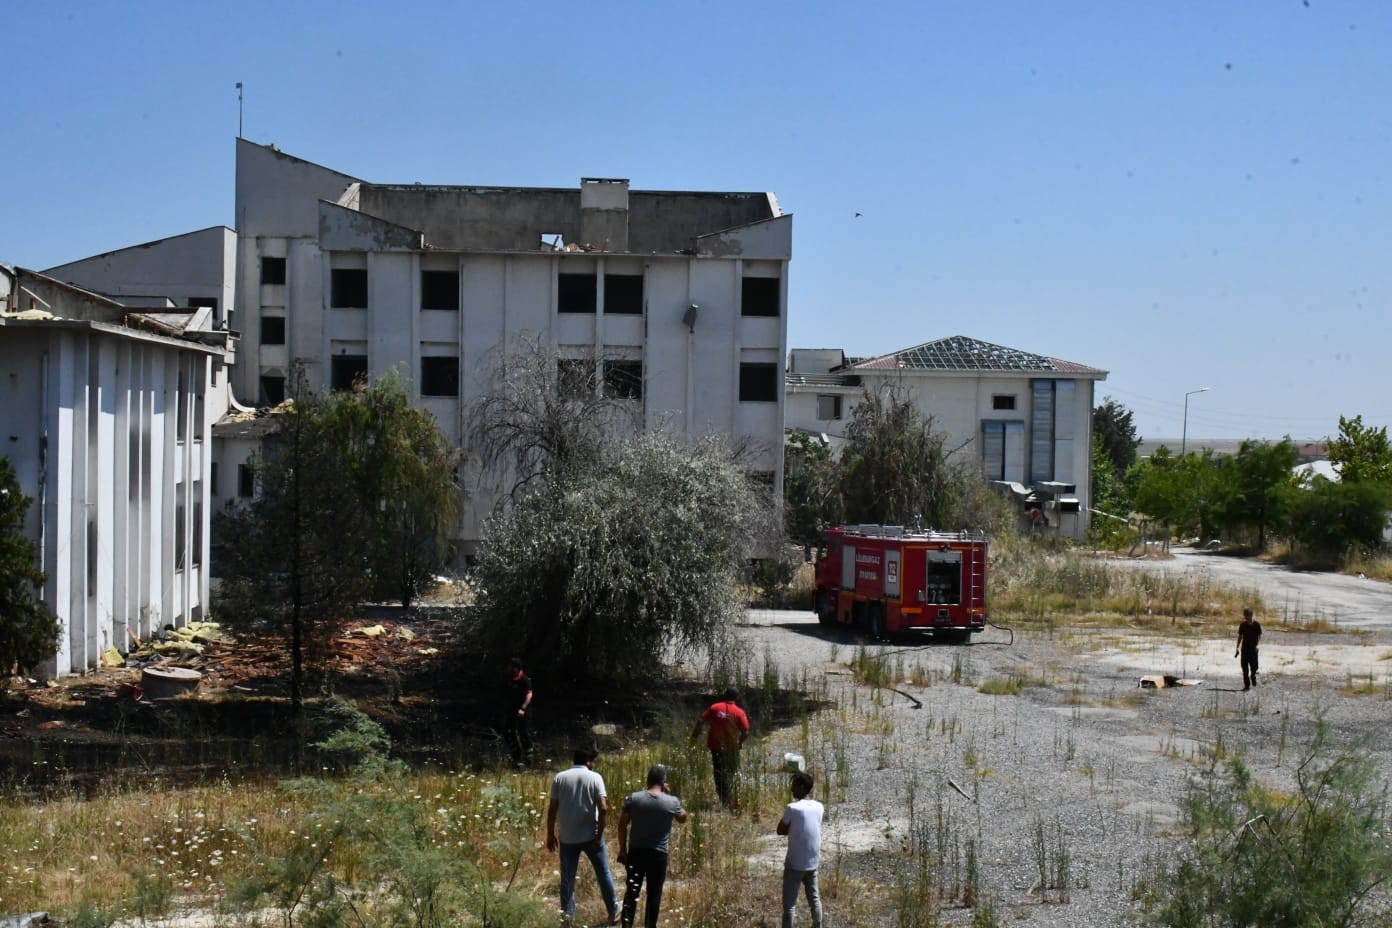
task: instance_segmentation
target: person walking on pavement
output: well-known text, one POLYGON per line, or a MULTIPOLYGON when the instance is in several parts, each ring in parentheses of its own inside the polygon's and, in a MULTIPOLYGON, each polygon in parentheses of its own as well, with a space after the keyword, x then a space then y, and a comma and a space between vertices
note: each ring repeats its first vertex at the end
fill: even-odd
POLYGON ((645 878, 648 884, 644 924, 645 928, 657 928, 659 913, 669 857, 669 843, 672 824, 685 822, 688 816, 678 797, 671 794, 667 782, 667 769, 661 765, 655 765, 648 771, 646 788, 633 793, 625 799, 618 826, 619 848, 618 861, 626 866, 627 876, 621 919, 622 928, 633 928, 637 901, 645 878))
POLYGON ((504 731, 515 764, 531 763, 534 755, 534 745, 529 731, 528 718, 533 696, 532 682, 529 676, 525 673, 522 660, 516 656, 509 660, 508 680, 506 686, 506 708, 504 716, 504 731))
POLYGON ((711 753, 715 788, 722 804, 731 808, 737 808, 740 750, 750 728, 749 718, 739 705, 739 691, 732 686, 725 690, 722 700, 710 705, 698 720, 691 734, 691 741, 695 741, 703 728, 707 728, 707 746, 711 753))
POLYGON ((792 928, 800 888, 805 890, 814 928, 822 928, 822 910, 817 877, 820 854, 821 825, 825 807, 819 802, 809 798, 814 782, 812 776, 804 771, 793 774, 791 787, 794 801, 788 804, 776 828, 776 834, 788 837, 782 888, 782 928, 792 928))
POLYGON ((1258 662, 1258 650, 1262 629, 1260 623, 1255 621, 1252 608, 1244 608, 1243 613, 1243 620, 1239 625, 1237 635, 1237 645, 1234 656, 1240 658, 1245 691, 1257 685, 1258 662))
POLYGON ((547 814, 547 851, 558 852, 560 876, 560 905, 563 925, 573 924, 575 906, 575 884, 581 853, 591 861, 608 914, 607 925, 618 925, 619 912, 614 882, 607 858, 603 836, 608 813, 604 780, 592 767, 598 754, 593 748, 577 748, 573 755, 573 766, 555 776, 552 782, 547 814))

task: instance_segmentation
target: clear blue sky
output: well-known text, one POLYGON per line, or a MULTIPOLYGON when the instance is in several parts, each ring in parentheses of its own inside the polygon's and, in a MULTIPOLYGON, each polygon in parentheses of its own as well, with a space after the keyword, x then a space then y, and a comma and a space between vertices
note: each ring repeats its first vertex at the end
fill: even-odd
POLYGON ((245 83, 245 137, 374 182, 571 186, 582 176, 628 176, 637 188, 772 190, 795 217, 789 344, 873 355, 957 333, 1110 370, 1099 391, 1132 407, 1142 436, 1178 437, 1185 391, 1212 387, 1189 402, 1190 437, 1320 437, 1335 432, 1340 413, 1392 424, 1392 3, 1285 0, 1146 2, 614 3, 74 3, 19 0, 4 7, 1 261, 37 268, 214 224, 232 225, 237 80, 245 83))

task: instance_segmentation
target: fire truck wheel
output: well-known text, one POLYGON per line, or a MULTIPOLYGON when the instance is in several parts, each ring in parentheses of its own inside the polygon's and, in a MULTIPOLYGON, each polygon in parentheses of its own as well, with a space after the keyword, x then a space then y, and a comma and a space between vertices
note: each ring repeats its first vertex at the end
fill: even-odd
POLYGON ((826 625, 833 624, 835 619, 834 612, 834 607, 829 600, 826 591, 820 589, 816 591, 814 607, 819 624, 826 625))
POLYGON ((884 639, 884 620, 882 607, 872 605, 868 611, 867 620, 867 633, 869 638, 873 641, 878 641, 884 639))

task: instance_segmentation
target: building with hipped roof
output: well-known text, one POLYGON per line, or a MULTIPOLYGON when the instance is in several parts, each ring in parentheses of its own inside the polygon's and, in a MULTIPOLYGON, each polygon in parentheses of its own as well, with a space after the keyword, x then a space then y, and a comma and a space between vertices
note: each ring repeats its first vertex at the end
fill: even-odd
POLYGON ((40 597, 62 622, 62 638, 46 672, 69 673, 93 668, 112 647, 122 652, 159 629, 201 619, 207 611, 211 468, 211 425, 225 407, 213 384, 226 355, 227 333, 217 326, 213 308, 177 309, 160 305, 141 311, 36 272, 0 264, 0 427, 1 453, 11 460, 22 492, 33 500, 25 530, 38 547, 45 583, 40 597))
POLYGON ((849 358, 839 349, 792 349, 786 374, 786 428, 823 435, 834 453, 839 453, 853 410, 865 393, 892 384, 904 391, 943 437, 955 460, 978 462, 986 478, 998 484, 1019 506, 1023 527, 1034 525, 1077 539, 1086 533, 1090 502, 1092 413, 1095 383, 1106 378, 1105 370, 985 342, 965 336, 951 336, 871 358, 849 358))

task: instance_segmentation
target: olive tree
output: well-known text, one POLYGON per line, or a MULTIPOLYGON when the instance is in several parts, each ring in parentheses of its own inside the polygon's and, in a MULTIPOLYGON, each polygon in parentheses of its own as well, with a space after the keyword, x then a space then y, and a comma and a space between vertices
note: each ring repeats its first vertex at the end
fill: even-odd
POLYGON ((606 381, 602 365, 568 363, 547 349, 532 344, 500 360, 499 385, 470 409, 470 443, 481 459, 511 470, 511 487, 486 525, 474 579, 477 593, 474 632, 486 651, 526 654, 531 671, 554 678, 627 682, 655 676, 668 655, 712 654, 721 648, 742 607, 736 588, 743 564, 767 535, 775 507, 768 487, 751 478, 745 451, 714 435, 697 439, 637 429, 632 401, 606 381))

